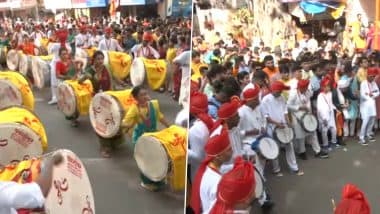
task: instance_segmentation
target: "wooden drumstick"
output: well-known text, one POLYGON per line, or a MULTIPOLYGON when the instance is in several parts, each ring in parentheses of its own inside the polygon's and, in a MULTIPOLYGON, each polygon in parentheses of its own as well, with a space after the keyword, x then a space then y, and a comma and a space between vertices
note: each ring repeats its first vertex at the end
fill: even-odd
POLYGON ((331 199, 332 205, 333 207, 333 211, 335 211, 336 207, 335 201, 332 197, 331 199))

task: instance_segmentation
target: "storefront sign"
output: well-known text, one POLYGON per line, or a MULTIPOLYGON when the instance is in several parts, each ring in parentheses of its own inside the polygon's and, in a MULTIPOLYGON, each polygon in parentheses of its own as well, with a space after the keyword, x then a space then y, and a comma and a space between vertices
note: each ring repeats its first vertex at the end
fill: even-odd
POLYGON ((72 8, 72 1, 70 0, 44 0, 45 8, 48 9, 68 9, 72 8))
POLYGON ((106 7, 107 5, 107 0, 72 0, 72 4, 73 8, 84 8, 101 7, 106 7))
POLYGON ((37 4, 36 0, 8 0, 8 5, 9 3, 10 8, 14 9, 25 8, 35 7, 37 4))
POLYGON ((120 4, 121 6, 132 5, 145 5, 145 0, 120 0, 120 4))

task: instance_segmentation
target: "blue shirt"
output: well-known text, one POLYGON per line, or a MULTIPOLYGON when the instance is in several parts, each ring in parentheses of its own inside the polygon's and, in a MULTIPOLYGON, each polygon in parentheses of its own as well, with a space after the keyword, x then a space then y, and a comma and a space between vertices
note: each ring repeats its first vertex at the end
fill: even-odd
POLYGON ((213 119, 217 119, 218 117, 218 109, 220 108, 221 104, 222 103, 217 100, 216 100, 215 96, 211 96, 213 97, 209 98, 208 103, 209 103, 208 106, 208 113, 213 119))

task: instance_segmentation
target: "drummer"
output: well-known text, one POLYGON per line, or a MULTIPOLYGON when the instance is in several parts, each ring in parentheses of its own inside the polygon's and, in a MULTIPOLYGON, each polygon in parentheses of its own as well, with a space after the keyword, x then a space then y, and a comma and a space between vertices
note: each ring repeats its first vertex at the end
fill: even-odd
POLYGON ((160 56, 159 52, 150 45, 148 44, 153 41, 153 37, 150 32, 144 32, 143 36, 143 40, 141 44, 136 44, 131 50, 132 53, 135 58, 142 57, 149 59, 159 59, 160 57, 160 56))
POLYGON ((89 39, 87 33, 87 27, 84 25, 83 25, 79 27, 80 32, 75 38, 75 47, 78 48, 88 48, 89 46, 89 39))
MULTIPOLYGON (((151 101, 147 90, 140 86, 132 88, 132 95, 137 102, 130 107, 123 120, 123 128, 126 133, 131 129, 133 129, 132 142, 135 145, 139 137, 143 135, 146 132, 153 132, 158 131, 158 122, 167 127, 171 126, 166 120, 163 114, 161 113, 158 101, 151 101)), ((158 191, 165 185, 164 181, 156 182, 151 181, 145 176, 141 172, 141 177, 142 181, 141 186, 151 191, 158 191)), ((109 155, 109 150, 105 147, 103 147, 103 154, 109 155)))
POLYGON ((216 200, 217 195, 216 193, 218 184, 221 178, 221 166, 225 163, 230 161, 232 156, 232 152, 231 145, 228 135, 228 130, 222 126, 218 126, 211 134, 204 148, 206 155, 199 168, 196 174, 194 182, 192 187, 191 202, 191 207, 195 214, 203 213, 211 208, 212 202, 216 200))
POLYGON ((297 115, 301 115, 303 113, 311 113, 311 98, 313 93, 311 89, 309 80, 298 80, 297 87, 296 89, 292 89, 289 94, 289 98, 287 102, 288 109, 290 110, 295 131, 295 147, 298 148, 298 156, 302 159, 306 160, 307 158, 305 146, 305 141, 311 144, 317 158, 328 158, 328 155, 326 151, 321 150, 318 140, 316 132, 308 133, 303 129, 300 119, 297 115))
POLYGON ((28 36, 29 35, 24 35, 24 43, 20 44, 19 43, 18 49, 22 50, 25 55, 32 55, 32 56, 36 55, 35 49, 38 48, 34 43, 34 39, 33 38, 28 36))
MULTIPOLYGON (((271 85, 271 93, 267 95, 263 98, 261 102, 261 106, 263 113, 266 118, 268 125, 268 135, 273 138, 275 128, 283 128, 291 126, 288 115, 288 111, 285 100, 281 95, 284 90, 289 90, 289 87, 283 83, 279 81, 274 81, 271 85)), ((292 172, 301 177, 304 173, 298 166, 293 146, 293 142, 288 143, 290 144, 285 145, 287 163, 292 172)), ((284 176, 282 175, 278 157, 274 160, 272 160, 273 166, 273 171, 275 175, 279 177, 284 176)))
MULTIPOLYGON (((60 48, 59 53, 60 59, 56 64, 56 74, 58 82, 58 84, 66 80, 76 80, 81 71, 84 64, 80 61, 74 61, 70 59, 69 51, 65 48, 60 48)), ((77 127, 79 123, 78 119, 79 115, 78 111, 74 116, 68 117, 66 115, 66 119, 71 121, 71 124, 73 127, 77 127)))
POLYGON ((45 166, 44 170, 35 182, 28 183, 24 184, 19 184, 15 182, 11 181, 7 182, 3 181, 0 181, 0 213, 5 214, 9 214, 20 213, 25 210, 34 209, 39 209, 43 208, 45 199, 48 195, 50 191, 52 185, 53 167, 58 165, 62 163, 63 159, 62 155, 58 154, 48 159, 45 166))
POLYGON ((99 43, 98 49, 102 51, 116 51, 123 52, 123 50, 120 46, 117 40, 112 38, 112 28, 108 27, 104 30, 105 33, 105 37, 99 43))

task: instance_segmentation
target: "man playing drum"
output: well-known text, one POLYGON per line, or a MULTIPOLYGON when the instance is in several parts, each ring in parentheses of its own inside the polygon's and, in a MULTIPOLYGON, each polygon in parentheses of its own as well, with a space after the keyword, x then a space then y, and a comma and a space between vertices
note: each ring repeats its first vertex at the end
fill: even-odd
MULTIPOLYGON (((283 90, 289 90, 289 87, 284 85, 281 81, 274 81, 271 85, 271 93, 264 97, 261 103, 262 107, 262 111, 268 123, 268 135, 273 138, 275 134, 274 131, 276 128, 283 129, 290 126, 288 111, 284 97, 281 96, 283 90)), ((293 142, 290 142, 285 145, 287 163, 292 172, 293 172, 300 176, 305 173, 301 170, 300 170, 297 163, 293 146, 293 142)), ((273 166, 273 170, 276 176, 284 176, 282 175, 278 157, 272 161, 273 166)))
MULTIPOLYGON (((158 101, 150 101, 151 99, 148 94, 147 90, 139 86, 132 88, 132 95, 137 102, 137 104, 134 104, 130 107, 123 120, 123 125, 124 132, 128 132, 129 130, 133 128, 132 143, 133 141, 134 146, 139 137, 143 135, 146 132, 154 132, 158 130, 158 122, 167 127, 171 126, 166 120, 163 114, 161 113, 158 101)), ((147 189, 152 191, 156 191, 160 189, 165 185, 164 181, 156 182, 149 180, 145 175, 141 173, 141 177, 142 181, 141 186, 147 189)), ((102 148, 102 152, 103 156, 109 156, 109 151, 103 144, 102 148)))
POLYGON ((12 181, 6 182, 0 181, 0 214, 16 214, 29 209, 38 209, 43 208, 45 199, 49 194, 53 179, 53 167, 60 164, 63 160, 62 154, 58 154, 53 156, 48 160, 44 169, 44 170, 35 182, 28 183, 24 184, 19 184, 12 181))
POLYGON ((142 44, 136 44, 131 50, 131 51, 133 54, 134 58, 143 57, 149 59, 159 59, 160 57, 160 55, 158 51, 151 46, 150 47, 149 42, 152 42, 153 38, 150 32, 145 32, 144 31, 142 44))
POLYGON ((118 41, 117 40, 112 38, 112 28, 108 27, 104 29, 105 34, 105 38, 100 41, 99 44, 98 49, 102 51, 116 51, 123 52, 123 50, 118 43, 118 41))
POLYGON ((298 154, 302 159, 306 160, 307 158, 305 146, 305 141, 310 143, 315 153, 315 156, 321 158, 327 158, 328 156, 327 152, 321 150, 316 133, 316 131, 310 132, 305 131, 302 125, 301 117, 303 114, 310 113, 311 115, 311 100, 312 92, 309 86, 310 80, 298 80, 297 88, 290 91, 289 96, 287 103, 288 109, 290 110, 295 131, 295 147, 298 148, 298 154))
POLYGON ((81 25, 79 29, 80 29, 80 34, 78 34, 75 38, 75 47, 78 48, 88 48, 89 46, 89 39, 87 33, 87 27, 85 25, 81 25))
POLYGON ((211 135, 207 143, 204 148, 206 153, 206 157, 202 162, 196 174, 194 182, 192 188, 191 202, 191 206, 195 214, 203 213, 211 208, 213 202, 216 198, 217 186, 221 178, 221 174, 220 169, 223 164, 231 160, 232 154, 231 144, 228 135, 228 130, 222 126, 218 126, 211 135))

